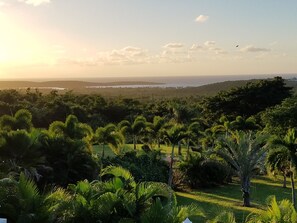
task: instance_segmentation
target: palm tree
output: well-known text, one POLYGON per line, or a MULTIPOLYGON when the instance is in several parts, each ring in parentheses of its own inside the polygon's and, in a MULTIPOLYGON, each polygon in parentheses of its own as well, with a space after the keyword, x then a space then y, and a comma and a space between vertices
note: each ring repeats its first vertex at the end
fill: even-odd
POLYGON ((33 181, 26 178, 24 174, 20 174, 19 180, 18 181, 6 178, 0 180, 0 216, 8 219, 8 221, 15 222, 30 222, 34 223, 47 222, 49 217, 48 213, 44 207, 44 198, 39 192, 37 187, 33 181))
POLYGON ((38 181, 41 176, 39 172, 40 169, 45 168, 45 159, 44 155, 41 150, 40 138, 41 134, 39 131, 35 130, 29 133, 23 129, 18 131, 2 132, 0 135, 0 156, 2 171, 6 170, 8 175, 17 176, 22 172, 24 172, 26 176, 34 178, 38 181))
MULTIPOLYGON (((185 134, 185 139, 187 148, 186 159, 187 160, 189 159, 190 153, 190 147, 191 143, 194 144, 195 144, 197 139, 198 139, 200 133, 201 127, 199 122, 194 122, 187 126, 187 128, 185 134)), ((181 155, 181 151, 179 151, 179 155, 181 155)))
POLYGON ((146 121, 145 117, 141 116, 137 116, 132 123, 126 120, 121 121, 118 125, 119 128, 122 133, 126 136, 127 133, 131 135, 132 137, 132 138, 134 149, 134 150, 138 149, 136 147, 138 140, 145 129, 146 125, 146 121))
POLYGON ((57 185, 66 186, 70 183, 74 183, 80 180, 84 179, 93 180, 98 173, 98 161, 95 156, 94 157, 91 150, 90 152, 89 144, 83 140, 66 138, 62 135, 58 135, 58 136, 47 131, 45 132, 41 141, 43 150, 46 157, 47 165, 51 167, 51 169, 46 179, 47 181, 44 183, 52 183, 57 185))
POLYGON ((102 158, 104 157, 105 149, 105 145, 107 145, 112 149, 114 153, 118 155, 120 153, 119 146, 119 145, 123 144, 124 140, 124 138, 122 134, 118 132, 117 131, 117 127, 113 124, 109 124, 104 127, 98 127, 95 133, 95 138, 96 142, 102 146, 102 158))
POLYGON ((66 118, 65 123, 60 121, 55 121, 50 125, 49 130, 52 133, 58 135, 62 135, 66 137, 68 137, 72 139, 80 139, 85 137, 89 137, 89 139, 92 135, 92 131, 91 128, 83 123, 80 123, 75 115, 70 115, 66 118))
POLYGON ((88 145, 89 143, 89 146, 93 136, 93 132, 92 128, 88 125, 84 123, 79 122, 76 116, 72 115, 70 115, 66 118, 65 123, 60 121, 54 121, 49 127, 49 132, 54 135, 58 136, 62 136, 73 140, 84 140, 88 145))
POLYGON ((254 117, 250 117, 246 119, 241 116, 237 116, 235 120, 234 121, 230 122, 230 127, 234 130, 248 131, 253 130, 251 131, 259 129, 260 127, 256 122, 255 118, 254 117))
POLYGON ((295 170, 296 172, 297 162, 297 153, 296 155, 297 149, 297 138, 295 129, 289 129, 287 133, 282 140, 282 138, 277 138, 273 140, 272 141, 272 145, 276 146, 280 146, 285 149, 289 159, 287 160, 290 162, 290 166, 291 172, 290 170, 290 175, 292 190, 292 202, 294 207, 296 208, 296 197, 295 193, 294 174, 295 170))
POLYGON ((274 149, 270 150, 268 154, 266 164, 270 167, 270 171, 275 172, 275 171, 280 172, 282 173, 283 177, 283 188, 286 188, 286 182, 287 182, 286 178, 289 173, 294 170, 291 170, 290 159, 290 155, 289 151, 285 148, 276 148, 278 149, 274 149))
POLYGON ((21 109, 17 111, 14 116, 4 115, 1 117, 0 121, 0 125, 1 129, 9 131, 16 130, 20 130, 22 129, 30 132, 33 127, 32 120, 32 115, 28 110, 24 109, 21 109))
POLYGON ((156 145, 157 143, 157 146, 160 150, 160 142, 162 138, 163 132, 163 128, 165 124, 165 119, 162 117, 158 116, 154 116, 153 121, 152 123, 147 123, 147 130, 151 138, 156 145))
POLYGON ((288 200, 283 200, 279 202, 276 201, 276 196, 272 196, 268 198, 268 209, 260 214, 258 215, 249 215, 247 219, 246 223, 274 223, 290 223, 297 222, 297 213, 292 203, 288 200))
POLYGON ((265 141, 267 137, 263 135, 257 135, 251 132, 248 133, 236 131, 232 136, 224 138, 219 149, 215 151, 215 154, 222 158, 233 167, 240 179, 241 185, 241 189, 243 193, 243 206, 250 206, 250 181, 254 174, 255 170, 261 167, 261 163, 264 158, 265 149, 266 145, 265 141))
POLYGON ((175 196, 171 196, 173 192, 165 183, 147 182, 136 183, 130 172, 121 167, 109 166, 102 170, 100 176, 105 181, 95 181, 89 182, 86 180, 68 186, 68 192, 63 189, 58 189, 46 199, 47 206, 52 214, 53 220, 55 222, 136 222, 163 222, 180 222, 190 215, 204 215, 195 205, 190 206, 178 207, 175 196))
POLYGON ((186 137, 185 130, 183 125, 176 124, 164 133, 165 135, 165 140, 166 140, 170 143, 172 148, 171 152, 170 161, 169 173, 168 184, 171 188, 172 185, 173 173, 174 152, 174 149, 177 144, 183 139, 186 137))
MULTIPOLYGON (((214 149, 216 142, 218 138, 218 136, 222 135, 223 131, 224 133, 224 128, 220 125, 216 126, 215 126, 205 129, 204 131, 200 132, 202 136, 202 138, 200 140, 203 149, 208 149, 206 148, 214 149)), ((228 136, 226 133, 226 137, 228 136)))

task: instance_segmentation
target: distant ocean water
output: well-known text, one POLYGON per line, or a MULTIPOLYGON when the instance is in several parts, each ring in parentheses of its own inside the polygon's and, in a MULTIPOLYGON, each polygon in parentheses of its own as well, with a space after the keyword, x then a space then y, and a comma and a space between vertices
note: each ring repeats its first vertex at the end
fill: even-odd
MULTIPOLYGON (((181 88, 186 87, 196 87, 200 86, 219 82, 230 81, 243 80, 272 78, 276 76, 280 76, 284 78, 284 79, 288 79, 297 78, 297 74, 283 74, 285 75, 277 74, 263 74, 259 75, 229 75, 207 76, 166 76, 155 77, 157 76, 149 77, 103 77, 93 78, 95 77, 87 78, 58 78, 60 79, 54 78, 49 78, 27 79, 23 79, 20 81, 68 81, 72 80, 94 82, 100 83, 117 82, 129 82, 133 81, 138 82, 147 82, 162 83, 162 85, 118 85, 112 87, 173 87, 181 88)), ((101 85, 97 87, 102 87, 101 85)))
MULTIPOLYGON (((143 77, 117 77, 93 78, 75 79, 80 80, 93 82, 104 83, 110 82, 131 81, 143 81, 148 82, 163 83, 163 85, 145 85, 148 87, 195 87, 214 83, 228 81, 242 80, 259 79, 272 78, 276 76, 280 76, 285 79, 289 79, 296 78, 297 74, 273 75, 269 74, 265 75, 229 75, 207 76, 177 76, 143 77)), ((132 86, 132 84, 126 87, 143 87, 143 85, 136 85, 132 86)), ((124 87, 123 86, 113 86, 116 87, 124 87)))

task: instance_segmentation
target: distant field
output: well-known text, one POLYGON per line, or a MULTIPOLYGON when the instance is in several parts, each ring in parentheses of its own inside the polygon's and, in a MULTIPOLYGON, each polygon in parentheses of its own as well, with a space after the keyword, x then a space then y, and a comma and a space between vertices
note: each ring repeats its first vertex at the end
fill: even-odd
MULTIPOLYGON (((211 96, 216 94, 220 91, 242 86, 249 82, 259 81, 257 80, 240 80, 238 81, 228 81, 194 87, 177 88, 173 87, 162 87, 163 83, 147 82, 135 82, 131 81, 127 82, 117 82, 101 83, 77 81, 53 81, 41 82, 19 81, 0 81, 0 90, 9 89, 15 89, 25 93, 27 88, 33 89, 38 88, 41 92, 46 94, 56 89, 60 93, 64 93, 68 91, 73 91, 73 93, 84 94, 99 94, 105 97, 109 98, 120 97, 118 96, 124 97, 145 100, 169 98, 180 98, 193 97, 200 98, 206 96, 211 96), (121 86, 126 86, 128 85, 140 85, 145 87, 133 88, 135 87, 118 87, 121 86), (103 86, 105 87, 92 88, 92 86, 103 86), (159 85, 161 87, 155 87, 159 85)), ((287 80, 287 85, 293 87, 296 92, 297 87, 297 81, 287 80)))

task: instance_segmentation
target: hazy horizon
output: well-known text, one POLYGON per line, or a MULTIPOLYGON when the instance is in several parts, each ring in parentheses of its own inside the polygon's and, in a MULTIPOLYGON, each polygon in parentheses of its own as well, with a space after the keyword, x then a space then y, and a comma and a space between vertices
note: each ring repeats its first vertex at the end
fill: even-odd
POLYGON ((191 86, 199 86, 214 83, 228 81, 244 80, 261 79, 272 78, 277 76, 281 76, 285 79, 297 78, 297 73, 295 74, 256 74, 234 75, 212 75, 190 76, 131 76, 109 77, 87 77, 67 78, 63 77, 57 78, 14 78, 0 79, 0 81, 29 81, 36 82, 59 81, 76 81, 91 82, 100 83, 123 82, 142 82, 161 83, 171 87, 180 86, 186 87, 191 86))
POLYGON ((253 0, 249 1, 243 0, 232 1, 228 0, 190 0, 182 1, 176 0, 152 1, 86 0, 0 0, 0 79, 30 79, 35 78, 48 79, 66 79, 136 77, 175 76, 213 76, 257 74, 285 74, 297 73, 297 31, 296 26, 297 16, 296 11, 297 1, 293 0, 282 1, 276 0, 253 0))

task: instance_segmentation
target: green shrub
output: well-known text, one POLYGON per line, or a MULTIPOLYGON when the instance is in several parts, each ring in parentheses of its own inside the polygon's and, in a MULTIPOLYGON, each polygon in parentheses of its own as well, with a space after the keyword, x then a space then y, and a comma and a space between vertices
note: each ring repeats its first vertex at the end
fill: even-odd
POLYGON ((208 159, 200 155, 192 155, 188 161, 183 161, 180 165, 180 171, 184 173, 186 183, 192 188, 203 187, 207 187, 219 185, 225 183, 230 173, 230 169, 227 165, 220 161, 212 159, 208 159))
POLYGON ((138 153, 134 152, 135 151, 126 153, 122 156, 118 156, 113 158, 108 158, 103 161, 104 166, 109 165, 118 165, 130 171, 134 177, 137 182, 142 181, 148 181, 167 182, 168 178, 168 166, 166 162, 161 158, 161 153, 158 151, 153 151, 145 153, 142 152, 138 153))

